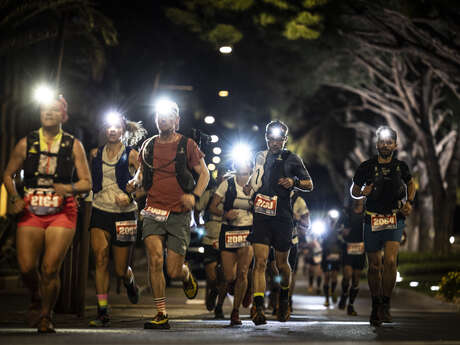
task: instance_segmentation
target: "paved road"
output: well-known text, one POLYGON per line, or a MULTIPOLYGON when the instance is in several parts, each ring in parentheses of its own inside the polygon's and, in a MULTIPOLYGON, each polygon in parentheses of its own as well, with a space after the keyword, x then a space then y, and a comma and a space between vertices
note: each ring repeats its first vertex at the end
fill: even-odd
MULTIPOLYGON (((138 305, 131 305, 123 294, 110 297, 113 320, 111 328, 99 329, 91 329, 86 326, 88 321, 97 313, 93 304, 95 300, 93 288, 88 287, 86 318, 79 319, 72 315, 56 315, 56 322, 58 330, 57 334, 45 335, 37 335, 35 329, 27 328, 24 323, 24 314, 27 307, 23 290, 0 295, 0 344, 163 344, 227 344, 231 343, 252 344, 324 344, 460 344, 460 314, 456 307, 407 290, 396 289, 393 301, 393 314, 395 322, 378 328, 370 327, 368 323, 368 316, 370 303, 368 291, 364 282, 356 304, 359 317, 350 317, 336 307, 324 308, 322 296, 307 296, 305 282, 300 281, 294 297, 294 312, 289 322, 280 323, 271 318, 267 325, 255 327, 249 319, 248 310, 242 309, 243 326, 236 328, 228 328, 228 320, 214 320, 213 315, 205 310, 203 296, 205 288, 201 289, 196 299, 191 301, 186 300, 179 286, 168 288, 168 311, 170 316, 171 330, 154 331, 142 329, 144 320, 155 315, 151 297, 145 291, 138 305)), ((229 299, 225 305, 225 315, 229 317, 231 305, 229 299)), ((141 276, 138 283, 145 285, 141 276)))

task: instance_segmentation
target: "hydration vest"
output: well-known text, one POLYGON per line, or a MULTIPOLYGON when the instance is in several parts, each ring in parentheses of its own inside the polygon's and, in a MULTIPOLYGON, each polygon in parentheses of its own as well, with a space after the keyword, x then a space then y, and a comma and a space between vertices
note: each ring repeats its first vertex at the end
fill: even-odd
MULTIPOLYGON (((191 193, 195 186, 195 181, 192 174, 187 165, 187 145, 188 137, 182 136, 179 141, 175 158, 162 167, 163 168, 171 164, 175 163, 176 178, 180 186, 185 193, 191 193)), ((152 186, 154 171, 159 168, 153 168, 154 148, 155 139, 159 136, 154 136, 146 141, 142 146, 141 151, 142 164, 143 174, 142 185, 145 191, 148 192, 152 186)))
MULTIPOLYGON (((281 198, 289 198, 290 190, 278 185, 277 179, 283 177, 288 177, 287 170, 287 165, 286 163, 288 158, 292 153, 288 150, 284 150, 278 154, 278 158, 274 161, 273 165, 270 170, 270 179, 269 184, 276 190, 276 194, 281 198)), ((263 178, 266 168, 268 150, 259 152, 259 153, 256 157, 255 167, 253 175, 251 179, 251 184, 255 192, 256 192, 263 187, 264 180, 263 178)))
POLYGON ((36 188, 42 186, 38 186, 38 179, 40 178, 53 179, 53 183, 72 184, 72 178, 75 166, 72 155, 73 150, 74 136, 62 131, 62 136, 58 153, 53 153, 40 150, 40 140, 39 131, 37 130, 27 134, 27 145, 26 158, 23 165, 24 173, 24 186, 27 188, 36 188), (38 172, 39 163, 41 154, 50 157, 57 157, 57 162, 54 174, 43 174, 38 172))
POLYGON ((372 201, 384 204, 389 212, 392 209, 398 208, 398 201, 402 200, 406 195, 406 189, 401 176, 401 171, 399 163, 400 161, 395 158, 393 158, 391 162, 383 165, 378 163, 378 157, 376 156, 371 159, 373 167, 373 171, 370 182, 374 184, 373 190, 367 199, 372 202, 372 201), (384 169, 389 169, 385 175, 384 169))
POLYGON ((236 187, 234 179, 234 176, 231 177, 227 179, 228 187, 225 196, 224 206, 223 204, 224 211, 228 211, 234 208, 234 202, 236 198, 237 194, 236 187))
MULTIPOLYGON (((132 177, 129 171, 129 155, 133 147, 126 147, 123 153, 117 163, 115 163, 115 174, 118 187, 123 191, 126 192, 126 186, 128 182, 132 177)), ((91 169, 93 184, 93 193, 97 193, 102 190, 103 170, 103 164, 111 165, 110 164, 104 163, 102 158, 103 147, 98 148, 96 157, 92 159, 91 169)))

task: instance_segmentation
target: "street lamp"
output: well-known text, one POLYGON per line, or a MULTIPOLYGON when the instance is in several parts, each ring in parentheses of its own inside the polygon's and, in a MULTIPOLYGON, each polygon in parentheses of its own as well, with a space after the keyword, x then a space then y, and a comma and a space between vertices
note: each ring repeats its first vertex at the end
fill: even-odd
POLYGON ((211 135, 211 143, 217 143, 219 141, 219 137, 216 135, 211 135))
POLYGON ((214 147, 213 149, 213 153, 217 155, 221 154, 222 151, 220 147, 214 147))
POLYGON ((221 162, 221 158, 219 156, 215 156, 212 158, 212 162, 216 164, 219 164, 221 162))
POLYGON ((232 47, 228 46, 223 46, 219 48, 219 51, 223 54, 230 54, 232 51, 232 47))
POLYGON ((214 117, 209 115, 210 116, 207 116, 204 118, 204 122, 207 124, 213 124, 215 122, 215 118, 214 117))
POLYGON ((208 170, 213 171, 217 168, 216 167, 215 164, 211 163, 209 163, 207 167, 208 167, 208 170))
POLYGON ((219 97, 228 97, 229 95, 229 91, 227 90, 220 90, 218 93, 219 97))

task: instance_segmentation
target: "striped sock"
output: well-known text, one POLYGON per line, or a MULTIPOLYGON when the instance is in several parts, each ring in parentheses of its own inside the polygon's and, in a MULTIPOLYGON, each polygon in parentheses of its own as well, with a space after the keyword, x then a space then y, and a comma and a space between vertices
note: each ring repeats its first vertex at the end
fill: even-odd
POLYGON ((167 315, 166 310, 166 297, 163 297, 159 298, 154 298, 154 302, 158 312, 160 312, 164 314, 165 315, 167 315))
POLYGON ((98 308, 101 312, 103 310, 107 310, 108 302, 108 294, 98 294, 96 295, 97 299, 98 308))

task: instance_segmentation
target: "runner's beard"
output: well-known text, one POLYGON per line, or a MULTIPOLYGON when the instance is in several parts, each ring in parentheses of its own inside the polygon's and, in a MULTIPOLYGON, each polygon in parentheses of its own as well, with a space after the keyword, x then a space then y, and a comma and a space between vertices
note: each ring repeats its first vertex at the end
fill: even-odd
POLYGON ((385 159, 390 158, 394 151, 388 150, 384 150, 387 152, 383 152, 385 151, 379 149, 378 151, 380 156, 385 159))

